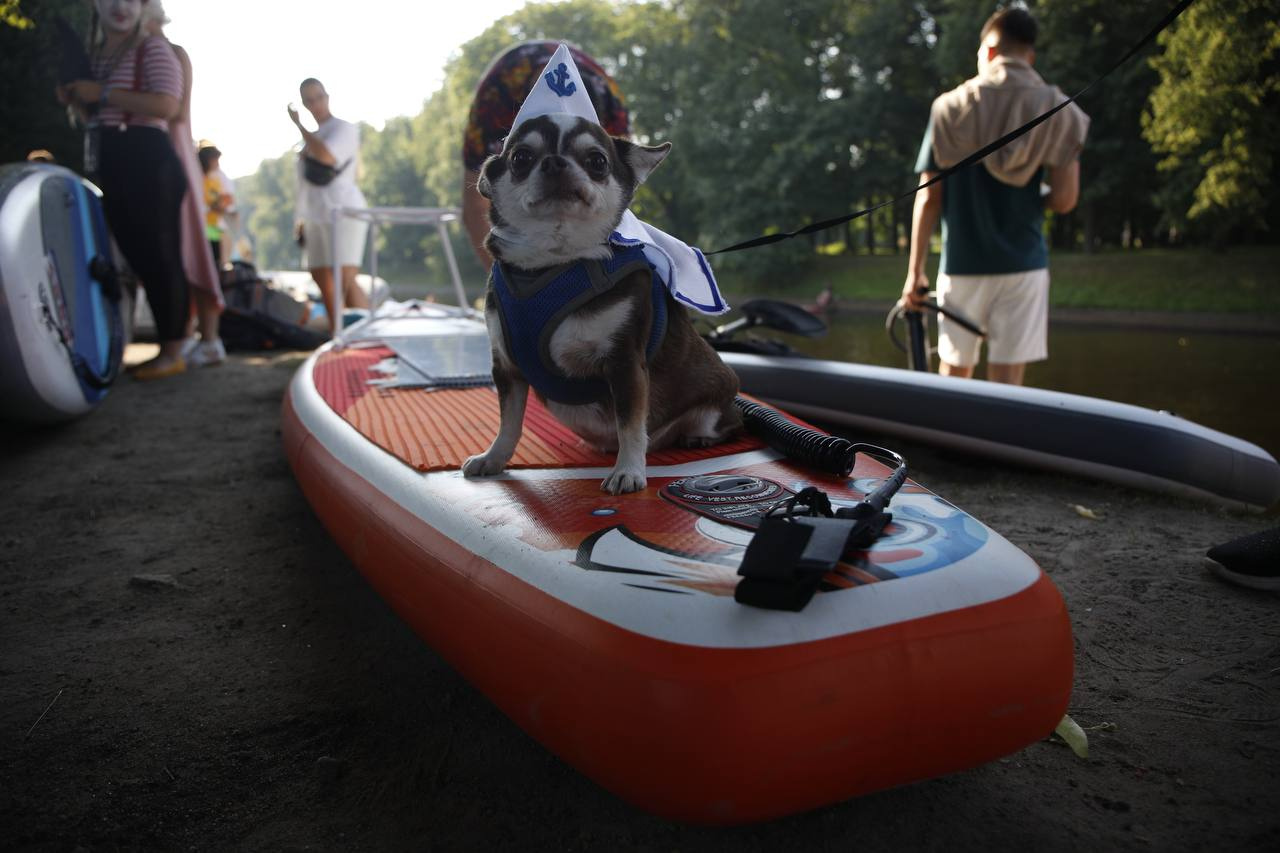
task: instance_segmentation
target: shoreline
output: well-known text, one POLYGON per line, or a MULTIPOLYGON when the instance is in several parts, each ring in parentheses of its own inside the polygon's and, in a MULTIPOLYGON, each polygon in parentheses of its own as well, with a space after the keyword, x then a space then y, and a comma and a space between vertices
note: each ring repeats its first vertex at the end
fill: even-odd
MULTIPOLYGON (((1148 310, 1135 310, 1056 307, 1051 305, 1049 311, 1049 324, 1177 331, 1189 331, 1220 334, 1251 334, 1269 336, 1280 335, 1280 315, 1266 315, 1235 313, 1202 313, 1148 310)), ((889 307, 880 302, 860 300, 836 300, 834 312, 885 317, 889 307)))

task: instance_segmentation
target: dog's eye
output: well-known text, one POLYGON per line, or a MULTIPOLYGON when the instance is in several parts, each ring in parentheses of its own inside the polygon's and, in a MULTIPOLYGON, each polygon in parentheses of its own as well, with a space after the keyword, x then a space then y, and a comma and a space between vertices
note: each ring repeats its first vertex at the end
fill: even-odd
POLYGON ((588 153, 585 159, 586 166, 590 172, 597 174, 604 174, 608 168, 608 161, 606 157, 598 151, 593 151, 588 153))
POLYGON ((527 148, 518 148, 511 154, 511 161, 513 166, 517 168, 524 168, 531 167, 535 158, 532 152, 527 148))

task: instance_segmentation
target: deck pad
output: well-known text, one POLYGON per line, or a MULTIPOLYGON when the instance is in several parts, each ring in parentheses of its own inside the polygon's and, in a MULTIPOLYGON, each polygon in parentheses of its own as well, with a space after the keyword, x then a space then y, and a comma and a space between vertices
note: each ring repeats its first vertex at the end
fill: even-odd
MULTIPOLYGON (((425 388, 381 387, 378 365, 397 355, 391 347, 374 346, 324 351, 317 360, 314 373, 317 390, 332 409, 375 444, 422 472, 458 470, 467 457, 486 451, 499 430, 499 402, 492 386, 465 388, 425 388)), ((590 467, 612 467, 613 455, 599 453, 557 420, 531 392, 526 412, 524 433, 507 468, 512 469, 590 467)), ((667 466, 762 448, 763 444, 754 438, 746 437, 710 448, 690 449, 672 448, 648 454, 648 465, 667 466)))

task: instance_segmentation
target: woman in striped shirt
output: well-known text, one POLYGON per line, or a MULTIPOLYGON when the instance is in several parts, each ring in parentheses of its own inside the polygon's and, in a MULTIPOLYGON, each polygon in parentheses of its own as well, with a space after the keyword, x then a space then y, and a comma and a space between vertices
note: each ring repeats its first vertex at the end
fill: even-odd
POLYGON ((181 258, 179 212, 188 182, 168 135, 168 122, 178 114, 183 93, 182 69, 167 41, 147 36, 140 23, 145 0, 94 0, 99 32, 91 57, 95 80, 77 80, 59 89, 59 99, 77 105, 87 120, 85 170, 96 178, 103 191, 104 210, 111 231, 130 266, 143 282, 162 348, 158 357, 134 369, 137 379, 155 379, 183 372, 187 368, 182 353, 188 309, 188 287, 181 258))

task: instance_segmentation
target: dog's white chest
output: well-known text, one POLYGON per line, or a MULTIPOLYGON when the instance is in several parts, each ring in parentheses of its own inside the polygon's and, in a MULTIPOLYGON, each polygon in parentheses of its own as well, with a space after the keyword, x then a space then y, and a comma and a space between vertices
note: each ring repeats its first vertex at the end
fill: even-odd
POLYGON ((610 358, 616 346, 618 332, 626 326, 631 317, 632 307, 630 303, 622 301, 593 312, 590 308, 578 311, 564 318, 553 332, 548 345, 548 353, 553 363, 567 375, 576 376, 597 374, 601 372, 601 364, 610 358))

